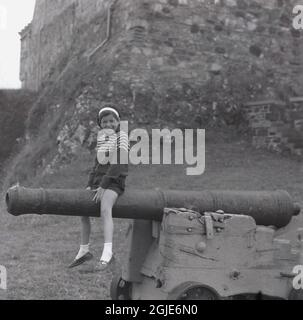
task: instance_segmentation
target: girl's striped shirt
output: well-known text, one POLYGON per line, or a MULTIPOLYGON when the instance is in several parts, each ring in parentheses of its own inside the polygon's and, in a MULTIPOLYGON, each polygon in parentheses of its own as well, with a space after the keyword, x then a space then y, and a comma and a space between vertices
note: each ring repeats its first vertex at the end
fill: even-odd
POLYGON ((114 133, 109 136, 104 133, 104 131, 100 131, 98 135, 97 146, 97 154, 98 160, 100 164, 106 164, 110 161, 118 161, 113 164, 120 164, 121 155, 128 155, 130 147, 129 144, 128 136, 125 132, 121 131, 114 133), (115 159, 115 154, 117 156, 115 159))
POLYGON ((89 176, 88 186, 94 188, 96 187, 96 185, 100 186, 104 189, 106 189, 114 182, 119 183, 120 177, 126 177, 128 174, 128 164, 129 146, 128 135, 122 131, 112 135, 108 136, 104 134, 103 135, 101 130, 98 135, 97 146, 97 155, 95 160, 95 164, 89 176), (110 161, 112 157, 115 161, 110 161))

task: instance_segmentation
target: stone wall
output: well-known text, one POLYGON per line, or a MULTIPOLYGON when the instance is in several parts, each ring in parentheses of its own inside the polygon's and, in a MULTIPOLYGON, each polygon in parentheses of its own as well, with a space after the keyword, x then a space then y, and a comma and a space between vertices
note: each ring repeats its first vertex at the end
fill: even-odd
MULTIPOLYGON (((123 41, 124 35, 132 48, 130 57, 126 58, 115 75, 118 80, 131 81, 134 86, 146 83, 151 87, 160 84, 161 92, 169 88, 179 89, 183 82, 195 87, 204 87, 207 83, 217 91, 216 95, 227 95, 242 98, 244 94, 249 98, 275 98, 287 91, 299 91, 299 80, 302 63, 302 47, 301 34, 292 29, 291 21, 293 4, 297 1, 271 0, 142 0, 116 0, 113 22, 114 37, 116 41, 123 41)), ((55 73, 59 73, 76 52, 85 54, 88 49, 93 49, 105 38, 107 25, 107 8, 112 1, 108 0, 37 0, 33 22, 22 35, 22 60, 21 79, 25 88, 38 89, 43 81, 47 80, 55 73), (78 34, 80 26, 87 24, 86 34, 78 34), (78 47, 83 44, 81 38, 87 40, 85 48, 78 47)))
POLYGON ((192 119, 196 119, 200 126, 207 126, 210 117, 204 114, 221 113, 233 109, 239 109, 242 103, 251 100, 274 99, 283 99, 289 95, 301 95, 303 44, 301 40, 302 34, 291 28, 293 1, 246 1, 224 0, 220 1, 184 0, 153 0, 151 1, 139 1, 127 30, 127 40, 131 47, 131 55, 124 59, 113 73, 113 81, 124 81, 130 83, 135 99, 140 107, 145 104, 148 109, 157 106, 157 116, 168 120, 173 118, 177 125, 188 124, 192 125, 192 119), (151 92, 148 98, 144 99, 151 92))
POLYGON ((37 91, 44 82, 59 75, 62 70, 67 67, 69 60, 73 59, 76 54, 82 53, 91 49, 103 40, 106 35, 106 26, 107 8, 110 1, 106 0, 99 1, 93 0, 55 0, 51 1, 43 0, 36 0, 36 5, 33 20, 31 24, 21 31, 21 63, 20 78, 23 88, 37 91), (86 27, 84 33, 79 31, 81 27, 86 27))
MULTIPOLYGON (((236 92, 236 84, 240 89, 243 81, 252 88, 247 88, 252 97, 256 95, 263 95, 267 97, 277 96, 280 88, 291 85, 294 75, 302 61, 302 45, 299 39, 301 33, 291 32, 291 7, 290 2, 276 1, 246 1, 224 0, 220 1, 182 0, 154 0, 140 2, 137 8, 137 20, 133 20, 131 28, 132 34, 129 38, 133 45, 131 61, 132 65, 137 64, 137 72, 133 72, 133 79, 138 78, 138 83, 144 80, 163 84, 167 87, 174 82, 181 83, 183 80, 196 86, 202 86, 211 81, 215 82, 219 90, 229 89, 236 92), (249 78, 259 81, 249 82, 249 78)), ((128 60, 125 64, 126 75, 129 68, 128 60)), ((122 68, 118 77, 124 76, 122 68)))
POLYGON ((295 155, 301 157, 303 156, 303 97, 297 97, 295 98, 290 98, 287 102, 279 101, 263 101, 253 102, 245 104, 244 108, 252 135, 253 145, 258 148, 265 148, 276 152, 295 155))
POLYGON ((110 66, 110 74, 106 80, 107 88, 110 97, 119 97, 121 85, 130 89, 133 101, 130 106, 134 112, 144 109, 151 110, 152 115, 165 121, 172 120, 176 126, 186 125, 192 127, 194 123, 199 126, 206 127, 212 122, 223 117, 227 124, 241 121, 235 116, 245 101, 282 100, 290 96, 301 96, 303 77, 302 68, 303 50, 302 33, 292 28, 292 8, 297 1, 293 0, 149 0, 58 0, 54 1, 38 0, 33 21, 22 33, 22 50, 21 77, 24 88, 37 90, 58 79, 63 71, 82 63, 90 55, 90 64, 110 66), (110 4, 114 5, 111 17, 111 39, 101 50, 94 51, 106 37, 108 24, 108 9, 110 4))

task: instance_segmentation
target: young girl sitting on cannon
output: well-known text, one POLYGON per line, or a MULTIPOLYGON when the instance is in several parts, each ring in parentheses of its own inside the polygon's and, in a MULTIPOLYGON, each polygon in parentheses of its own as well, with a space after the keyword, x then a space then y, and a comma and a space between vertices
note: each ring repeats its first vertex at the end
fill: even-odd
MULTIPOLYGON (((117 110, 111 105, 107 105, 101 109, 98 115, 98 124, 101 130, 98 135, 97 148, 97 154, 94 166, 90 174, 87 189, 97 191, 92 201, 101 202, 101 217, 103 218, 104 234, 104 247, 102 255, 96 267, 96 271, 104 271, 114 261, 113 248, 113 237, 114 227, 112 215, 112 209, 116 202, 119 196, 123 195, 125 188, 125 181, 128 174, 128 159, 129 145, 127 133, 120 130, 120 116, 117 110)), ((82 228, 80 249, 75 259, 69 268, 74 268, 92 259, 94 257, 90 252, 90 243, 91 223, 89 217, 81 217, 82 228)))

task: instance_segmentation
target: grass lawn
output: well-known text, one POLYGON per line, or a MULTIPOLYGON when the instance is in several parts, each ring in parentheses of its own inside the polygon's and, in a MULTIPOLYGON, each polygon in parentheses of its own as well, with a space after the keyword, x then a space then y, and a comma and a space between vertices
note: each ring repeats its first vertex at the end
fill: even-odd
MULTIPOLYGON (((98 276, 91 272, 94 265, 99 258, 102 250, 102 231, 101 220, 93 219, 92 252, 95 256, 94 261, 76 270, 69 271, 66 267, 74 258, 78 250, 80 238, 80 227, 79 218, 74 218, 50 216, 24 216, 16 218, 8 215, 2 203, 0 215, 0 265, 6 266, 8 273, 8 291, 0 291, 0 299, 109 299, 109 288, 112 276, 111 272, 98 276)), ((222 138, 208 141, 206 153, 206 172, 201 176, 186 176, 186 166, 145 166, 131 167, 127 185, 139 189, 162 188, 198 190, 207 189, 264 190, 282 189, 288 191, 296 201, 303 203, 303 167, 302 162, 251 148, 247 142, 239 138, 234 141, 222 138)), ((35 184, 48 188, 84 188, 87 181, 88 169, 92 164, 92 159, 88 155, 80 158, 54 175, 45 177, 35 184)), ((123 259, 125 236, 128 225, 128 220, 116 220, 114 245, 117 257, 120 263, 123 259)), ((285 228, 286 238, 294 239, 293 230, 303 226, 302 214, 294 218, 290 225, 285 228)))

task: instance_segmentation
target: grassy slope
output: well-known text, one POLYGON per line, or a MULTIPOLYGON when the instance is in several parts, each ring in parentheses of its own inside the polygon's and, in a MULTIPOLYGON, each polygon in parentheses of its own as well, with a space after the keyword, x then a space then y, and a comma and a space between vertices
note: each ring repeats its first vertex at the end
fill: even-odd
MULTIPOLYGON (((27 216, 16 218, 9 216, 2 207, 0 215, 0 263, 8 268, 8 288, 7 292, 0 291, 0 299, 109 299, 110 272, 98 277, 90 272, 101 252, 102 246, 102 234, 100 220, 93 219, 92 250, 96 257, 93 262, 77 270, 69 271, 66 267, 74 257, 78 249, 80 227, 78 218, 74 218, 47 216, 27 216)), ((213 189, 264 190, 285 189, 293 196, 295 200, 303 202, 303 186, 302 179, 303 169, 302 162, 255 150, 241 140, 233 141, 224 137, 213 139, 207 143, 207 161, 205 174, 201 176, 189 177, 185 175, 185 167, 168 166, 151 166, 131 167, 128 185, 135 188, 147 189, 156 187, 178 189, 213 189)), ((68 187, 81 188, 85 185, 87 178, 87 170, 93 161, 89 156, 85 155, 55 175, 46 177, 40 181, 36 180, 35 184, 47 187, 68 187)), ((125 234, 128 225, 128 221, 116 220, 115 243, 116 250, 119 261, 123 260, 123 253, 125 234)), ((286 231, 299 227, 303 227, 302 215, 293 219, 291 224, 286 231)), ((290 230, 286 236, 293 240, 293 234, 290 230)))
POLYGON ((20 90, 0 90, 0 157, 0 170, 3 165, 3 162, 8 158, 10 154, 16 147, 16 139, 23 137, 25 129, 24 119, 26 119, 28 111, 32 105, 35 98, 35 94, 26 91, 20 90))

